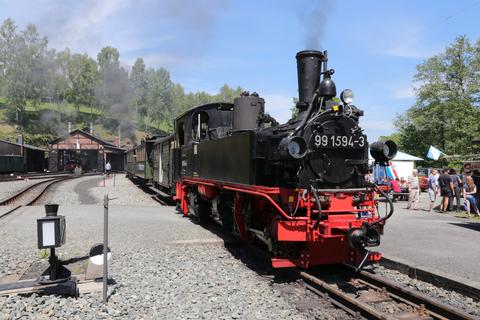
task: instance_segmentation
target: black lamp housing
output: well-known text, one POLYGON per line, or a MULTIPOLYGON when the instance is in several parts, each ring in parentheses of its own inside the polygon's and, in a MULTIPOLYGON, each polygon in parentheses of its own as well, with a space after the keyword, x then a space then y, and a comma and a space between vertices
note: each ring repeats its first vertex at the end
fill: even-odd
POLYGON ((375 142, 370 145, 370 155, 374 158, 376 163, 388 165, 388 161, 392 160, 396 156, 397 152, 397 147, 396 143, 391 140, 387 140, 385 141, 379 141, 375 142))
POLYGON ((38 247, 39 249, 54 248, 62 246, 65 242, 65 236, 66 226, 65 217, 57 214, 58 208, 58 204, 46 204, 45 207, 46 216, 41 218, 37 219, 37 231, 38 247))

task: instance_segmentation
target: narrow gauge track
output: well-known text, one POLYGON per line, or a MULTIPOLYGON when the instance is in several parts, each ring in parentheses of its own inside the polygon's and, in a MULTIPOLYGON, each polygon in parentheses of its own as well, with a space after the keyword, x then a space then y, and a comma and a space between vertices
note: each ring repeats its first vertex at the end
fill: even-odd
POLYGON ((74 175, 72 174, 74 173, 64 172, 57 172, 47 173, 41 172, 43 173, 23 173, 15 174, 14 176, 6 175, 0 175, 0 182, 19 181, 20 181, 26 178, 33 180, 36 179, 41 179, 57 177, 70 176, 74 175), (19 178, 17 177, 21 177, 21 179, 19 178))
POLYGON ((459 319, 477 319, 471 315, 442 303, 414 290, 408 289, 378 276, 365 271, 355 272, 345 267, 344 277, 340 280, 324 280, 322 276, 318 277, 310 272, 298 270, 296 272, 310 290, 323 296, 327 296, 334 305, 343 309, 350 314, 358 318, 369 319, 425 320, 430 319, 454 320, 459 319))
POLYGON ((10 196, 7 198, 0 201, 0 206, 8 205, 13 207, 12 209, 0 215, 0 219, 3 218, 17 210, 21 207, 24 206, 34 205, 39 198, 53 185, 60 182, 72 178, 69 176, 65 177, 60 177, 54 178, 47 180, 38 182, 27 187, 10 196))

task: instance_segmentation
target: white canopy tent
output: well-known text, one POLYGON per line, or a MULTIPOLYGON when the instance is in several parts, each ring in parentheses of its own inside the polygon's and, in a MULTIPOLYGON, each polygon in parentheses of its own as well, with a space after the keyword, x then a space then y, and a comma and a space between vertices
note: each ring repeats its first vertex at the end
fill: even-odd
MULTIPOLYGON (((400 151, 398 151, 396 155, 392 160, 391 163, 393 173, 396 177, 401 178, 407 179, 406 178, 411 175, 414 168, 414 161, 421 161, 425 159, 414 156, 408 154, 400 151)), ((373 165, 374 159, 369 154, 369 163, 373 165)))

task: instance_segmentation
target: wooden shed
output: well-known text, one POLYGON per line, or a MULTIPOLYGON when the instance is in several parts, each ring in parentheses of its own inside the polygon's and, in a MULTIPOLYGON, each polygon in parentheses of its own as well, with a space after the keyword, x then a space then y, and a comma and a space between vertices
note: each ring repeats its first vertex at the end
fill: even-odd
POLYGON ((106 163, 110 162, 114 171, 124 171, 124 162, 125 150, 116 146, 113 144, 91 134, 81 130, 74 130, 68 134, 58 138, 50 142, 49 151, 49 171, 64 171, 67 164, 74 162, 82 167, 82 171, 103 171, 106 163))
POLYGON ((5 159, 9 157, 13 160, 15 158, 19 164, 15 170, 11 170, 11 167, 7 165, 0 168, 0 172, 20 172, 24 171, 33 172, 42 172, 46 167, 46 154, 48 150, 27 144, 16 143, 4 140, 0 140, 0 155, 5 159))

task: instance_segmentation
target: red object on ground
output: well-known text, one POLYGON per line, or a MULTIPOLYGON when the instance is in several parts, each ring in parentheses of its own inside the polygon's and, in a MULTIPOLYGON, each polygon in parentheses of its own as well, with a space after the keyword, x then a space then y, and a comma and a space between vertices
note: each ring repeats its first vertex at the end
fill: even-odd
MULTIPOLYGON (((291 267, 296 267, 308 268, 315 265, 346 263, 355 264, 360 262, 365 256, 364 251, 353 248, 348 244, 347 233, 351 228, 361 228, 364 223, 370 223, 380 219, 375 210, 375 193, 372 188, 329 190, 318 190, 317 193, 322 207, 320 211, 315 198, 306 190, 227 183, 196 178, 185 178, 177 181, 175 200, 179 202, 180 208, 184 215, 189 215, 190 196, 195 193, 205 201, 211 200, 221 194, 229 194, 233 200, 232 216, 235 230, 242 240, 251 242, 255 237, 268 246, 273 255, 272 266, 276 268, 291 267)), ((381 257, 380 253, 374 252, 368 257, 368 261, 378 261, 381 257)), ((383 222, 377 225, 379 233, 383 233, 383 222)))

